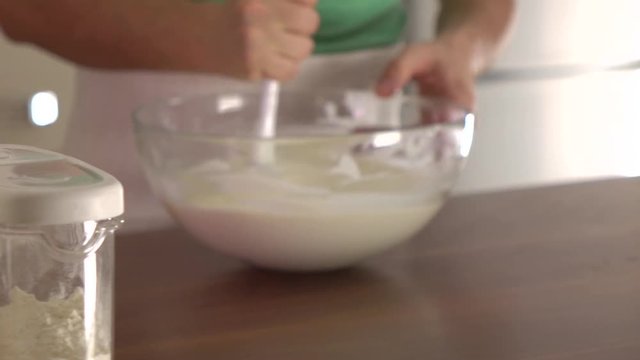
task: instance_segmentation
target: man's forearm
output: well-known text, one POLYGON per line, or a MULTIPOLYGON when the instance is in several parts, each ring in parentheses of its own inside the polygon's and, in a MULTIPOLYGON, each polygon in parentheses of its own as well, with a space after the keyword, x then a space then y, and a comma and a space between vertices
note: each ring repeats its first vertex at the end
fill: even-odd
POLYGON ((122 41, 127 30, 124 18, 120 15, 132 10, 122 6, 124 1, 95 2, 64 0, 58 1, 36 0, 0 0, 0 23, 9 38, 18 42, 33 44, 78 64, 99 67, 123 67, 126 55, 130 50, 125 48, 128 43, 122 41))
MULTIPOLYGON (((80 65, 92 67, 118 69, 173 69, 190 68, 190 64, 171 64, 175 56, 170 55, 178 50, 172 45, 179 44, 186 53, 201 45, 196 42, 204 31, 189 28, 196 21, 210 23, 209 37, 213 41, 227 30, 224 12, 215 10, 216 6, 209 6, 206 12, 202 12, 201 8, 188 2, 177 2, 173 0, 137 0, 85 1, 63 0, 56 1, 44 0, 0 0, 0 25, 8 36, 15 41, 33 44, 80 65)), ((222 68, 224 64, 216 65, 216 59, 211 59, 210 72, 222 68)))
POLYGON ((442 0, 441 12, 438 22, 438 33, 440 37, 462 46, 468 46, 473 60, 473 67, 475 72, 481 72, 490 65, 503 42, 509 30, 515 7, 514 0, 442 0))

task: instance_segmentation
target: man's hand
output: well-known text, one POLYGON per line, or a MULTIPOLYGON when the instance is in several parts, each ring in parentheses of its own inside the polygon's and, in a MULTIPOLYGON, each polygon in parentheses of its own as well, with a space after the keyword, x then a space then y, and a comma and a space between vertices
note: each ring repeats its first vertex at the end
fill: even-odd
POLYGON ((241 66, 231 73, 236 77, 254 80, 266 78, 281 80, 289 80, 296 76, 300 64, 312 54, 314 46, 312 37, 318 28, 320 21, 319 16, 315 8, 317 0, 245 0, 232 2, 228 5, 230 15, 236 18, 235 28, 228 29, 229 32, 239 32, 239 42, 230 42, 225 47, 231 49, 231 55, 238 57, 229 61, 241 66))
POLYGON ((409 46, 387 69, 380 80, 376 90, 380 96, 389 96, 403 87, 411 80, 415 80, 422 94, 426 96, 444 97, 470 109, 475 106, 475 97, 474 84, 476 77, 491 65, 507 35, 515 7, 515 0, 441 0, 442 8, 438 22, 438 36, 433 42, 409 46))
POLYGON ((474 108, 475 98, 474 83, 476 72, 471 62, 473 58, 465 47, 448 43, 442 39, 434 42, 412 45, 406 48, 396 60, 391 63, 383 75, 376 89, 378 95, 386 97, 390 96, 402 88, 413 79, 416 83, 421 94, 425 96, 447 98, 469 109, 474 108))
POLYGON ((22 0, 18 1, 0 1, 0 24, 13 40, 35 44, 79 65, 110 69, 142 69, 210 73, 251 80, 264 79, 289 80, 295 76, 302 61, 311 55, 314 47, 312 37, 319 25, 320 19, 315 7, 318 0, 235 0, 231 1, 119 0, 93 2, 68 0, 22 0))

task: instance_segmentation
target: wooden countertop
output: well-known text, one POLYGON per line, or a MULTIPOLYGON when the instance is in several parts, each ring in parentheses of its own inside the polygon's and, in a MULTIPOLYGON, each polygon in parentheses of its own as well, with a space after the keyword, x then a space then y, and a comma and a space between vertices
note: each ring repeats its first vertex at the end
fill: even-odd
POLYGON ((414 240, 352 269, 328 274, 296 275, 257 271, 203 248, 178 229, 118 237, 117 243, 116 310, 116 360, 303 359, 486 360, 640 360, 640 179, 623 179, 453 198, 430 225, 414 240))

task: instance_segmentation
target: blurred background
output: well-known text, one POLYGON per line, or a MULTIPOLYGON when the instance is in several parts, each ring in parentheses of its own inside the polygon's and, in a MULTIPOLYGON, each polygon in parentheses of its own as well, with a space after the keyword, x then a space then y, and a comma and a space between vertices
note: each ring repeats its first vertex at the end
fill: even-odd
MULTIPOLYGON (((457 193, 482 192, 620 176, 640 176, 640 107, 635 100, 640 94, 640 51, 640 0, 519 0, 516 21, 510 41, 494 69, 479 81, 478 130, 469 164, 456 189, 457 193)), ((63 142, 68 116, 74 100, 74 67, 30 47, 11 44, 0 36, 0 142, 27 144, 56 150, 63 142), (30 119, 27 104, 34 94, 51 90, 57 95, 59 106, 58 119, 39 118, 45 123, 57 120, 48 126, 36 126, 30 119)), ((427 39, 432 35, 435 0, 412 0, 415 15, 410 30, 413 39, 427 39)))

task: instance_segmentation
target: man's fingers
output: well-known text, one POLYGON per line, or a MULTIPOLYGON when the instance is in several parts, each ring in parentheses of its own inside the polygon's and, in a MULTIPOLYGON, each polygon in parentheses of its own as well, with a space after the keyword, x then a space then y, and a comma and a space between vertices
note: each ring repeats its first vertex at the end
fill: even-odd
POLYGON ((475 87, 471 77, 460 76, 460 74, 438 74, 438 76, 428 77, 419 77, 417 80, 421 95, 426 96, 444 98, 454 102, 459 105, 464 107, 468 110, 472 110, 475 106, 475 87))
POLYGON ((318 0, 289 0, 289 2, 291 2, 307 6, 313 7, 317 6, 318 0))
POLYGON ((420 73, 428 73, 435 65, 434 56, 429 47, 411 47, 406 50, 395 60, 391 63, 383 73, 376 87, 376 91, 379 96, 387 97, 392 95, 403 87, 415 76, 420 73))
POLYGON ((320 17, 317 11, 312 6, 303 6, 290 1, 282 1, 273 6, 273 11, 277 13, 277 18, 286 31, 299 35, 310 36, 314 34, 318 30, 320 23, 320 17))
POLYGON ((264 63, 264 69, 262 73, 262 78, 267 79, 272 79, 281 81, 285 82, 291 80, 296 77, 299 71, 299 62, 289 59, 280 55, 273 55, 264 63))
POLYGON ((289 33, 283 33, 278 35, 274 41, 278 43, 277 44, 280 54, 294 61, 301 61, 309 57, 313 53, 314 43, 310 38, 289 33))
POLYGON ((427 45, 412 46, 408 48, 386 68, 376 87, 376 92, 379 96, 386 97, 391 96, 412 80, 415 80, 418 84, 422 95, 426 96, 446 98, 472 110, 475 104, 474 78, 467 68, 459 64, 455 58, 448 59, 442 48, 434 45, 426 44, 427 45))

